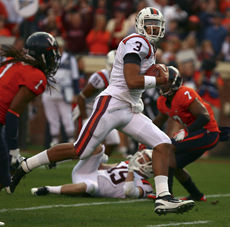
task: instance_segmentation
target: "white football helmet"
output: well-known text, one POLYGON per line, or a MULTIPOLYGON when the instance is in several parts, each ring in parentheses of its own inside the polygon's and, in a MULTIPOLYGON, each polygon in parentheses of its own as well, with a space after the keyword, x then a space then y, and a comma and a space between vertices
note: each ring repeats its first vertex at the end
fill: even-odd
POLYGON ((143 149, 145 150, 138 151, 130 158, 129 165, 129 170, 134 170, 140 173, 146 178, 148 178, 153 177, 152 162, 152 154, 153 150, 147 149, 143 149))
POLYGON ((159 10, 152 7, 147 7, 143 9, 137 14, 136 19, 135 28, 137 33, 146 37, 150 43, 153 43, 159 40, 159 38, 163 38, 165 33, 165 22, 162 14, 159 10))
POLYGON ((106 69, 110 72, 112 68, 116 53, 116 50, 110 50, 112 51, 108 52, 106 62, 106 69))

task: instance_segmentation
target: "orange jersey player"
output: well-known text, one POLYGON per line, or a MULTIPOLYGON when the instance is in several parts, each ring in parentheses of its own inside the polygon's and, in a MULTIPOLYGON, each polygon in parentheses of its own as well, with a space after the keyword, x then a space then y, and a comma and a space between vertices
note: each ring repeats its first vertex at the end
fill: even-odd
POLYGON ((10 157, 11 159, 11 164, 17 164, 21 156, 20 155, 18 145, 18 120, 26 105, 34 98, 42 93, 45 89, 47 85, 49 86, 51 82, 54 82, 53 76, 57 69, 60 56, 57 43, 54 37, 47 33, 43 32, 35 32, 25 41, 25 48, 21 51, 17 50, 10 46, 4 46, 1 51, 2 56, 6 57, 6 61, 0 63, 0 131, 1 135, 0 140, 0 190, 4 187, 8 187, 10 183, 10 157))
POLYGON ((204 105, 208 112, 210 119, 206 125, 204 125, 204 128, 210 132, 213 132, 218 131, 218 126, 216 120, 215 120, 213 112, 209 104, 203 101, 202 99, 194 89, 188 87, 182 86, 177 90, 177 91, 173 98, 172 102, 170 107, 167 106, 167 98, 164 96, 160 96, 157 101, 157 106, 160 112, 167 115, 185 127, 189 127, 196 119, 196 115, 195 117, 189 110, 189 106, 196 100, 197 100, 203 105, 204 105))
MULTIPOLYGON (((168 84, 159 86, 159 92, 161 96, 158 98, 157 103, 159 113, 153 122, 159 127, 160 127, 166 122, 169 117, 181 124, 182 129, 175 133, 172 139, 172 144, 174 145, 175 153, 175 162, 176 164, 175 175, 180 182, 191 195, 185 199, 191 199, 201 201, 205 200, 203 194, 198 189, 192 181, 190 176, 184 169, 184 167, 193 162, 200 157, 201 157, 204 152, 216 146, 219 140, 220 132, 212 110, 209 104, 203 101, 201 97, 191 88, 182 86, 182 79, 180 73, 176 68, 169 66, 169 80, 168 84)), ((172 193, 172 180, 174 173, 174 169, 170 169, 169 174, 169 188, 172 193)))

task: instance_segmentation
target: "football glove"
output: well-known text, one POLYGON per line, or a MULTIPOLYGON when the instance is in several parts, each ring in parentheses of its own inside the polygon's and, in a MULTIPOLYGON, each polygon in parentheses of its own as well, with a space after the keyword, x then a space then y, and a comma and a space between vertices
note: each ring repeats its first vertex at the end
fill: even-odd
POLYGON ((184 140, 185 137, 187 137, 188 133, 185 129, 180 129, 178 132, 174 133, 173 137, 175 141, 178 141, 176 142, 184 140))

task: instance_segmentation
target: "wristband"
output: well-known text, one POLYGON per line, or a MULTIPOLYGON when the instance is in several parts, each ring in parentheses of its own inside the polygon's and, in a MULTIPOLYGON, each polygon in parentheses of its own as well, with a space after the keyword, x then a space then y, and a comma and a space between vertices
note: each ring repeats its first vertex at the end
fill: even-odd
POLYGON ((152 76, 146 76, 145 74, 144 79, 144 88, 146 89, 150 88, 154 88, 156 85, 156 77, 152 76))

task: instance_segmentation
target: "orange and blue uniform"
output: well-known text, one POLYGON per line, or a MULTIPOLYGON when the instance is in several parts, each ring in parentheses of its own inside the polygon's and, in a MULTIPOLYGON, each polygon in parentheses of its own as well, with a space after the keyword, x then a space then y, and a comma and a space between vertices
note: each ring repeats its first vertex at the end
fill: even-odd
POLYGON ((0 68, 0 122, 1 124, 5 124, 5 116, 13 99, 17 93, 20 88, 20 86, 25 86, 29 89, 35 94, 38 95, 42 93, 45 89, 47 82, 46 78, 43 72, 38 69, 26 64, 22 63, 18 63, 14 64, 7 64, 7 65, 0 68))
POLYGON ((166 103, 167 98, 163 96, 160 96, 157 101, 157 106, 159 111, 164 114, 177 121, 186 128, 192 124, 196 119, 196 117, 192 115, 189 109, 190 104, 197 98, 206 108, 208 112, 210 117, 210 121, 204 126, 200 129, 196 131, 189 133, 187 137, 184 138, 184 140, 176 142, 173 138, 172 142, 176 147, 176 155, 177 167, 182 168, 184 167, 198 158, 207 150, 211 149, 218 143, 219 137, 219 129, 212 110, 209 104, 203 101, 202 99, 194 89, 183 86, 178 89, 173 98, 171 102, 171 106, 169 108, 166 103))
POLYGON ((9 109, 12 101, 18 92, 21 86, 25 86, 29 89, 36 95, 41 94, 45 89, 47 82, 46 77, 42 71, 27 64, 21 62, 16 63, 10 63, 0 67, 0 184, 5 186, 9 185, 10 181, 9 168, 9 154, 8 149, 16 149, 11 147, 7 143, 3 126, 6 122, 6 117, 9 112, 14 115, 18 118, 19 114, 9 109))

